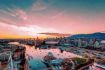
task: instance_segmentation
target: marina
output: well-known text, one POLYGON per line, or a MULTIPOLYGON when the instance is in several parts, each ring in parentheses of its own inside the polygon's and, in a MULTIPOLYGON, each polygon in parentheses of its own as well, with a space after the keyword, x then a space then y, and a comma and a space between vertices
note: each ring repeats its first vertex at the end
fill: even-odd
MULTIPOLYGON (((45 70, 71 70, 69 69, 74 70, 84 70, 88 68, 92 69, 93 65, 95 67, 97 67, 93 64, 97 62, 95 61, 97 60, 98 62, 102 63, 102 60, 101 62, 99 61, 100 60, 104 58, 104 56, 100 57, 101 58, 98 60, 99 59, 97 58, 98 59, 93 59, 93 58, 97 57, 94 53, 97 53, 98 56, 98 53, 101 53, 99 50, 99 52, 97 51, 93 51, 82 48, 80 49, 79 47, 75 47, 75 48, 69 46, 69 47, 62 46, 55 44, 50 41, 49 43, 45 44, 42 43, 41 46, 37 47, 33 45, 29 45, 22 43, 21 43, 17 41, 18 42, 11 42, 3 44, 0 45, 1 47, 1 51, 2 49, 0 56, 0 61, 1 61, 0 65, 1 69, 5 70, 6 69, 11 70, 15 69, 16 70, 45 70), (92 57, 88 56, 91 54, 92 57), (6 52, 2 52, 4 51, 6 50, 6 52), (49 46, 51 47, 48 47, 49 46), (44 48, 45 47, 47 48, 44 48)), ((103 55, 105 53, 103 52, 102 52, 103 55)), ((98 66, 98 63, 97 64, 98 66)))
POLYGON ((37 48, 36 50, 35 46, 24 45, 24 44, 13 43, 11 44, 16 44, 21 45, 26 47, 26 52, 25 53, 26 55, 27 67, 28 70, 36 70, 47 69, 47 67, 43 62, 44 57, 47 55, 49 54, 47 53, 52 53, 56 58, 57 59, 61 59, 70 58, 77 57, 81 57, 81 56, 68 52, 64 51, 62 54, 61 51, 58 49, 41 49, 37 48))

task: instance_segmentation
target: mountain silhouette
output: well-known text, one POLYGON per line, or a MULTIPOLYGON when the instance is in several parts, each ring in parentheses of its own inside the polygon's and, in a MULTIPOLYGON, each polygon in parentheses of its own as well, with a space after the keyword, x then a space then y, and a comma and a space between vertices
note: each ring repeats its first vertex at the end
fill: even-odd
POLYGON ((91 38, 100 39, 104 39, 105 41, 105 33, 99 32, 95 33, 89 34, 78 34, 70 36, 69 38, 91 38))

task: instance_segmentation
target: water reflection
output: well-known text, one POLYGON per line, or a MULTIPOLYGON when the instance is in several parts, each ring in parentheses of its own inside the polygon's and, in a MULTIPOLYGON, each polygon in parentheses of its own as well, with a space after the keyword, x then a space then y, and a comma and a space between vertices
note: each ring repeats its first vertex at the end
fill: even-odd
POLYGON ((21 44, 14 42, 16 43, 10 43, 13 44, 22 45, 26 47, 26 58, 28 62, 28 64, 30 68, 30 70, 39 70, 47 67, 42 63, 42 61, 44 56, 45 56, 50 52, 55 56, 53 57, 59 58, 63 58, 61 59, 66 58, 79 57, 81 57, 77 55, 69 52, 64 51, 62 54, 61 51, 58 49, 38 49, 40 48, 35 49, 35 46, 30 46, 21 44))
POLYGON ((64 51, 62 54, 59 49, 40 49, 38 48, 36 49, 33 47, 26 46, 26 54, 30 55, 31 56, 35 59, 41 59, 46 55, 49 53, 47 52, 51 52, 56 58, 69 58, 67 57, 71 58, 74 57, 79 57, 79 56, 69 52, 64 51))

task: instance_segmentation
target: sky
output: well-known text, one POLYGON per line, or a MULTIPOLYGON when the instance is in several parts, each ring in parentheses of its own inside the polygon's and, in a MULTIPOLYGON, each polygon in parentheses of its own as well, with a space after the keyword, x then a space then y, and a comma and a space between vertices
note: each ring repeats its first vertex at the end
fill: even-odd
POLYGON ((88 33, 92 33, 96 32, 105 31, 105 0, 0 0, 0 35, 11 35, 28 36, 32 36, 39 35, 36 33, 50 32, 67 33, 73 34, 88 33))

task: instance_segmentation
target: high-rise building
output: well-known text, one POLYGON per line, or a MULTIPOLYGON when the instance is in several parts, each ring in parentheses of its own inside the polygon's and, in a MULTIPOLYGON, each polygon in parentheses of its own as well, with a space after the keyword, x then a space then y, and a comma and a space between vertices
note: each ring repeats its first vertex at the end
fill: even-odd
POLYGON ((81 47, 82 46, 82 42, 80 38, 78 41, 78 47, 81 47))
POLYGON ((99 47, 99 42, 97 40, 94 44, 94 48, 99 48, 100 46, 99 47))
POLYGON ((88 45, 90 46, 93 46, 93 40, 91 38, 88 45))

